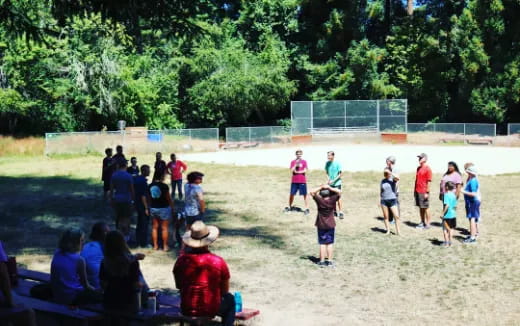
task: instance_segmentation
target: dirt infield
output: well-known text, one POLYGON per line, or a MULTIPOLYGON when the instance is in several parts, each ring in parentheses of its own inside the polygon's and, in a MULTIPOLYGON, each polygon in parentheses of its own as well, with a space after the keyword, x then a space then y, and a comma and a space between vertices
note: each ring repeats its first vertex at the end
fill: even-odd
MULTIPOLYGON (((516 148, 488 146, 455 146, 447 145, 443 146, 421 145, 347 145, 331 144, 326 146, 322 145, 316 145, 302 146, 304 157, 307 161, 311 169, 322 169, 326 160, 326 152, 332 150, 336 152, 336 158, 343 166, 344 171, 354 172, 363 171, 380 171, 384 166, 386 156, 395 155, 397 159, 397 165, 401 172, 414 172, 417 166, 417 160, 416 155, 423 152, 429 155, 429 163, 435 173, 445 172, 448 161, 455 161, 461 166, 466 162, 474 162, 481 174, 490 175, 520 172, 520 148, 516 148)), ((296 146, 291 146, 286 148, 258 149, 187 154, 183 156, 185 160, 209 163, 232 164, 242 166, 249 166, 253 165, 277 167, 288 167, 289 163, 294 157, 296 146)))

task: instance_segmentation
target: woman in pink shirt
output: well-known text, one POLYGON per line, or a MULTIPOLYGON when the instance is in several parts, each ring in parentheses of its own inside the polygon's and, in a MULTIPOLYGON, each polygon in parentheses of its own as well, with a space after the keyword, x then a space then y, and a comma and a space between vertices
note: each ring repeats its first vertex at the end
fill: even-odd
POLYGON ((462 183, 462 178, 458 167, 456 163, 452 161, 448 162, 448 167, 446 172, 443 176, 440 183, 440 189, 439 198, 443 203, 444 198, 445 188, 445 184, 449 181, 453 182, 456 186, 455 190, 456 198, 458 199, 461 191, 462 183))

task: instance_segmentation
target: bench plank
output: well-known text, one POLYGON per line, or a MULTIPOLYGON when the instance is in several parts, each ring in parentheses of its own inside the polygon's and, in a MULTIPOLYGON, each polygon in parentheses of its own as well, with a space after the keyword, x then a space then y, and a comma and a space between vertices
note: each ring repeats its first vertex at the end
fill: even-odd
POLYGON ((50 274, 48 273, 30 270, 25 269, 21 268, 18 268, 18 277, 24 279, 32 280, 46 283, 50 282, 50 274))

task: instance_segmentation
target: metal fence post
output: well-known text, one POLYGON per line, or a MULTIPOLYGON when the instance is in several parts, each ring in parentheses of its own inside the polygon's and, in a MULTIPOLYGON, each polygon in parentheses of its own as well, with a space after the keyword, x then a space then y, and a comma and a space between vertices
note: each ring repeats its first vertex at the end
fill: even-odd
POLYGON ((408 107, 407 98, 405 101, 405 115, 404 113, 405 121, 405 133, 408 133, 408 126, 407 115, 408 107))
POLYGON ((506 134, 510 135, 511 133, 510 129, 511 125, 512 124, 508 123, 508 126, 507 130, 508 128, 508 133, 506 134))
POLYGON ((496 124, 494 124, 494 137, 496 137, 496 124))
POLYGON ((273 143, 273 128, 271 125, 270 130, 270 142, 273 143))
POLYGON ((310 115, 311 121, 310 125, 311 125, 310 129, 311 133, 314 128, 313 125, 314 127, 313 119, 314 121, 313 109, 313 105, 314 101, 310 101, 311 105, 311 110, 310 115))
POLYGON ((190 142, 192 139, 192 129, 188 129, 189 135, 190 142))
POLYGON ((466 123, 464 123, 463 126, 463 131, 465 137, 466 135, 466 123))
POLYGON ((346 129, 347 125, 347 101, 343 101, 344 105, 344 126, 346 129))
POLYGON ((376 123, 378 132, 380 132, 380 101, 378 100, 376 100, 376 123))
POLYGON ((249 135, 249 143, 251 143, 251 127, 248 127, 249 135))

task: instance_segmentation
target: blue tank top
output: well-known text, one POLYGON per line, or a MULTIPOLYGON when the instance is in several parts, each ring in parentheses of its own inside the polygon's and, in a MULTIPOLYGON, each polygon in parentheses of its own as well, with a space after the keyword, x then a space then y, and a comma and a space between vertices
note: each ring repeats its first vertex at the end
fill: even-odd
POLYGON ((75 253, 65 253, 60 250, 57 250, 54 255, 51 264, 51 283, 54 301, 64 304, 69 304, 73 303, 79 293, 83 291, 83 287, 80 282, 79 276, 77 270, 77 265, 79 260, 82 259, 80 255, 75 253))

